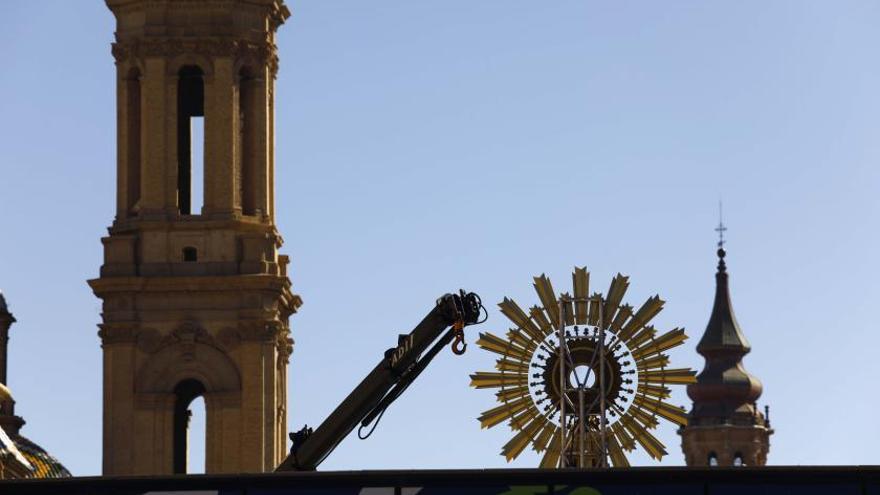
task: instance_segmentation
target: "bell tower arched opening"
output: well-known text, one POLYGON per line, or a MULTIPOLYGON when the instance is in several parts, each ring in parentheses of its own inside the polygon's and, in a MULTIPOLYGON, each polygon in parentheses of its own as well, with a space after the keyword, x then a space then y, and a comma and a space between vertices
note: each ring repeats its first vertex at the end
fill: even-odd
POLYGON ((184 474, 188 473, 189 445, 189 428, 191 415, 190 406, 195 399, 204 396, 205 388, 201 382, 193 379, 188 379, 180 382, 174 389, 175 398, 173 416, 173 474, 184 474))
MULTIPOLYGON (((188 65, 181 68, 178 73, 177 114, 178 132, 177 136, 178 150, 178 205, 181 215, 200 214, 201 205, 193 205, 193 187, 203 191, 204 177, 194 177, 193 169, 205 170, 203 164, 193 165, 193 152, 197 146, 193 141, 194 135, 204 137, 204 132, 193 133, 193 127, 197 119, 205 116, 204 102, 205 96, 204 73, 198 66, 188 65)), ((204 150, 203 145, 198 148, 204 150)), ((202 197, 202 193, 195 196, 202 197)))

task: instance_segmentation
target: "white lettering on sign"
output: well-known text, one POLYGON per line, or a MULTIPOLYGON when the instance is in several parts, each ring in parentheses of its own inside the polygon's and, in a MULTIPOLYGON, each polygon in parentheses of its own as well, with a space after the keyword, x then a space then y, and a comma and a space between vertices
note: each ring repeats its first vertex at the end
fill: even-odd
POLYGON ((397 365, 403 358, 406 355, 412 350, 413 346, 413 335, 411 334, 404 338, 394 351, 391 356, 391 366, 396 367, 397 365))

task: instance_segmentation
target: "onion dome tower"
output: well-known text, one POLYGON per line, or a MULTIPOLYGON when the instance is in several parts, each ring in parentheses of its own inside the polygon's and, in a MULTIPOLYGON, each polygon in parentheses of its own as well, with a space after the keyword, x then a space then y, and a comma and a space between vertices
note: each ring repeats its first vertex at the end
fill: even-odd
POLYGON ((15 472, 4 470, 6 475, 31 478, 48 478, 71 477, 70 472, 57 460, 38 445, 20 434, 21 427, 26 423, 22 417, 15 415, 15 402, 11 392, 7 386, 7 349, 9 330, 11 326, 16 320, 9 310, 4 296, 0 292, 0 428, 5 434, 1 434, 0 444, 0 452, 5 451, 18 461, 17 463, 26 467, 25 476, 20 476, 23 471, 15 472), (5 445, 7 437, 12 445, 5 445), (20 463, 23 459, 27 463, 20 463))
POLYGON ((713 309, 706 329, 697 346, 697 352, 705 358, 705 367, 697 377, 697 382, 688 386, 687 393, 694 403, 686 425, 679 429, 682 440, 682 446, 688 466, 735 466, 742 465, 765 466, 769 445, 769 437, 773 432, 769 423, 769 418, 758 410, 756 403, 762 392, 762 382, 745 370, 742 359, 751 348, 734 315, 729 292, 723 236, 724 227, 721 223, 717 229, 721 235, 717 252, 719 260, 716 276, 716 291, 713 309))

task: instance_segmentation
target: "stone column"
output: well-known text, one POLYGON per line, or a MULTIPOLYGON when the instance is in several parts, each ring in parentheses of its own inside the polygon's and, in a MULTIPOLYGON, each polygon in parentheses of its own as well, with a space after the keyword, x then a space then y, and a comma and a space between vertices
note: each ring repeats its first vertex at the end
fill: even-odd
POLYGON ((117 183, 116 207, 117 207, 116 220, 124 220, 128 215, 128 131, 129 111, 128 104, 129 100, 128 89, 128 66, 117 63, 117 183))
POLYGON ((169 168, 174 175, 174 184, 176 184, 176 141, 169 143, 167 138, 170 127, 176 134, 176 125, 168 125, 169 121, 176 122, 176 104, 169 106, 169 93, 176 102, 176 82, 172 83, 173 88, 169 92, 166 59, 159 57, 148 57, 145 62, 145 73, 142 80, 142 100, 150 103, 142 118, 143 154, 141 158, 143 170, 141 184, 141 211, 143 217, 163 216, 166 211, 172 209, 176 210, 176 190, 172 187, 169 197, 167 183, 169 168))
POLYGON ((205 202, 204 213, 212 216, 231 217, 235 209, 235 188, 236 184, 234 170, 237 138, 236 97, 234 62, 231 57, 219 57, 214 59, 214 71, 212 81, 206 85, 205 126, 205 202))
POLYGON ((253 189, 252 193, 255 203, 255 215, 261 217, 270 213, 269 200, 271 184, 270 175, 271 145, 269 137, 271 133, 270 126, 271 110, 269 105, 271 101, 268 89, 267 78, 267 70, 264 66, 259 72, 259 76, 253 82, 253 92, 252 97, 254 101, 251 105, 251 117, 254 127, 250 149, 252 150, 251 163, 254 168, 253 173, 254 180, 252 185, 253 189))

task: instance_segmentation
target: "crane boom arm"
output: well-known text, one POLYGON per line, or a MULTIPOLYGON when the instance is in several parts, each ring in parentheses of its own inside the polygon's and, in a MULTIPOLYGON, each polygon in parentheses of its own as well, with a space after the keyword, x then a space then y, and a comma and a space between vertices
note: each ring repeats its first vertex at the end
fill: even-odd
POLYGON ((438 299, 436 305, 410 333, 400 336, 397 347, 389 349, 379 363, 314 431, 306 427, 290 436, 293 441, 290 454, 275 471, 314 470, 351 431, 361 422, 367 423, 375 419, 377 414, 395 399, 424 368, 436 354, 441 346, 446 345, 464 327, 478 322, 482 306, 477 294, 461 292, 457 294, 447 294, 438 299), (438 338, 442 338, 423 359, 418 359, 438 338), (455 327, 444 335, 444 331, 451 326, 455 327))

